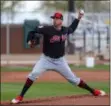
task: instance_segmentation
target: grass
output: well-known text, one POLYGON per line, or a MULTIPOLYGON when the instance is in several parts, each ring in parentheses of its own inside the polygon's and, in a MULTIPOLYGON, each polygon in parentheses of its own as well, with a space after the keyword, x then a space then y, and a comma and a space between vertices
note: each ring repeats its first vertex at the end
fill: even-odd
MULTIPOLYGON (((83 94, 87 94, 88 92, 88 91, 81 89, 68 83, 64 83, 56 82, 58 83, 48 82, 43 82, 41 83, 36 83, 31 87, 27 93, 26 92, 25 98, 37 98, 42 97, 57 96, 73 95, 83 94)), ((23 83, 1 83, 1 99, 2 101, 6 100, 10 100, 20 93, 21 90, 23 86, 23 83)), ((109 92, 109 82, 89 82, 88 84, 93 87, 101 89, 107 92, 108 94, 109 92)))
POLYGON ((94 71, 99 70, 104 70, 109 71, 110 67, 109 65, 95 65, 95 67, 91 68, 89 68, 84 65, 79 66, 75 66, 71 64, 69 65, 71 69, 76 70, 90 70, 94 71))
MULTIPOLYGON (((83 65, 79 66, 76 66, 71 64, 69 65, 72 70, 89 70, 93 71, 102 70, 109 71, 109 67, 110 69, 109 65, 95 65, 95 67, 93 68, 87 68, 87 67, 83 65)), ((1 71, 8 72, 17 71, 21 72, 22 71, 31 71, 32 69, 32 67, 27 67, 29 66, 25 67, 27 66, 23 67, 25 66, 15 66, 11 67, 13 66, 7 67, 9 66, 3 66, 5 67, 1 67, 1 71)))
POLYGON ((15 71, 20 72, 27 71, 31 71, 32 69, 32 67, 28 67, 26 66, 24 67, 20 66, 16 67, 18 66, 14 67, 10 67, 4 66, 6 67, 1 67, 1 71, 6 72, 10 72, 15 71))

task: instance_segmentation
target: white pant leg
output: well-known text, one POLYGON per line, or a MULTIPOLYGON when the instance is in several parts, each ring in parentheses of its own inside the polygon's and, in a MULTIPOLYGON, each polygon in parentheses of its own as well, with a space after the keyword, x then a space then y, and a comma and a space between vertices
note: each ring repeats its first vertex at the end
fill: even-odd
POLYGON ((28 78, 29 78, 34 81, 34 79, 35 81, 37 77, 38 78, 42 73, 43 75, 43 72, 47 71, 49 69, 53 69, 53 64, 49 61, 48 60, 45 56, 41 56, 40 60, 37 62, 36 63, 34 67, 33 68, 32 72, 29 73, 28 78))
POLYGON ((70 83, 78 85, 80 82, 80 78, 75 75, 71 70, 68 64, 64 58, 63 57, 62 61, 58 62, 60 63, 57 67, 56 69, 58 73, 59 72, 65 79, 67 79, 70 83))

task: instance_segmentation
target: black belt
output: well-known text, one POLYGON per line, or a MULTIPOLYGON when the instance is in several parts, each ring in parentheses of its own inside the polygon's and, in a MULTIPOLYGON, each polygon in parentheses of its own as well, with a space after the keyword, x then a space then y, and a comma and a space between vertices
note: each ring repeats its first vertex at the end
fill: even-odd
POLYGON ((63 57, 63 55, 61 56, 52 56, 45 54, 44 55, 54 59, 59 59, 57 58, 63 57))

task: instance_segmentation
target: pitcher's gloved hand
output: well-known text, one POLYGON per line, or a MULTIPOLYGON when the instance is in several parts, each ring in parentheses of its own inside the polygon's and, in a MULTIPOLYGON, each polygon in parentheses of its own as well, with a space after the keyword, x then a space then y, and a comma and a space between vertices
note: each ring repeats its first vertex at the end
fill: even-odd
POLYGON ((41 38, 40 34, 38 34, 34 31, 30 31, 32 32, 29 32, 27 40, 28 45, 32 48, 33 48, 37 45, 40 44, 40 36, 41 38))
POLYGON ((28 42, 28 46, 29 44, 30 48, 34 48, 37 44, 36 40, 34 39, 29 41, 28 42))

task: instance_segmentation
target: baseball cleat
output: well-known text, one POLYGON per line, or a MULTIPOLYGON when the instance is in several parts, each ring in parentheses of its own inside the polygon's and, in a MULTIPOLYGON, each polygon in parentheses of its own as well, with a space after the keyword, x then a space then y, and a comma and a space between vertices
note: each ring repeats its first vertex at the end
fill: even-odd
POLYGON ((103 90, 99 90, 95 89, 93 93, 94 96, 105 96, 106 94, 103 90))
POLYGON ((21 102, 23 99, 23 97, 22 96, 18 96, 14 99, 12 99, 11 103, 13 104, 17 104, 21 102))

